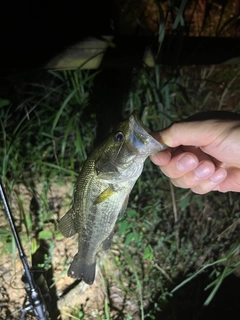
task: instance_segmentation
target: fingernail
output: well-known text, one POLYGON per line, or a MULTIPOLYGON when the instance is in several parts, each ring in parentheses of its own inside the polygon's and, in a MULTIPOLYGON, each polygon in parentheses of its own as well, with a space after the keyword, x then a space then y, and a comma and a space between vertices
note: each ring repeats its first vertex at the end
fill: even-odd
POLYGON ((222 168, 220 169, 218 169, 213 175, 210 179, 213 183, 218 183, 222 181, 226 178, 227 174, 226 170, 222 168))
POLYGON ((184 155, 183 157, 178 160, 177 165, 179 169, 179 170, 184 171, 188 171, 192 170, 196 167, 198 163, 196 159, 190 155, 184 155))
POLYGON ((203 163, 204 164, 200 164, 195 170, 195 176, 200 179, 206 178, 211 174, 212 170, 211 168, 207 166, 203 163))

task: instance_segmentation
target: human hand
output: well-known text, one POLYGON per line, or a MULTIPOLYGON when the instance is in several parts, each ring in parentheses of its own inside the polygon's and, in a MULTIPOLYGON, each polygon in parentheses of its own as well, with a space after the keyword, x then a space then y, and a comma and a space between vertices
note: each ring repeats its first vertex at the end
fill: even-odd
POLYGON ((169 127, 161 131, 153 132, 152 134, 154 138, 170 147, 168 149, 150 157, 153 163, 159 166, 163 173, 169 177, 174 185, 183 188, 190 188, 194 193, 203 194, 213 190, 224 192, 231 191, 240 192, 240 125, 239 114, 234 114, 236 120, 213 119, 201 121, 191 121, 174 123, 169 127))

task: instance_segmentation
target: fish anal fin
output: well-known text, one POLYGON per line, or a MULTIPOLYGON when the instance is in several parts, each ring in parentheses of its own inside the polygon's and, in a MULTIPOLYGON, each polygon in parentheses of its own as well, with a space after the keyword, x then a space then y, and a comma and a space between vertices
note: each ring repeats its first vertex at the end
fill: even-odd
POLYGON ((76 226, 76 222, 74 218, 75 217, 75 213, 74 213, 73 209, 70 209, 60 220, 58 226, 58 227, 60 231, 63 235, 65 237, 70 237, 76 234, 77 233, 76 226))
POLYGON ((105 201, 109 198, 116 193, 112 188, 109 187, 103 191, 95 200, 93 204, 95 205, 101 203, 105 201))
POLYGON ((90 285, 93 284, 94 280, 95 280, 96 264, 96 260, 91 264, 87 264, 81 257, 81 256, 77 254, 74 258, 68 271, 68 276, 72 278, 81 279, 86 283, 90 285))

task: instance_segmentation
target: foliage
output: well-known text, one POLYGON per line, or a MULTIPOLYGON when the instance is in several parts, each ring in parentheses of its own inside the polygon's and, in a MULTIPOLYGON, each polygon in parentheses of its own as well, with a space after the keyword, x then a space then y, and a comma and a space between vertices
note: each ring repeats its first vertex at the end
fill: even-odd
MULTIPOLYGON (((113 248, 109 255, 114 263, 114 270, 121 270, 117 277, 106 271, 107 283, 116 283, 125 297, 125 301, 131 301, 132 305, 137 306, 141 319, 154 319, 157 313, 167 309, 173 296, 188 283, 192 282, 199 274, 211 267, 211 276, 205 289, 212 288, 212 292, 206 298, 206 304, 210 302, 225 278, 239 267, 237 227, 240 216, 238 197, 234 194, 224 194, 220 197, 214 193, 203 196, 195 195, 188 191, 173 188, 166 177, 147 159, 144 171, 131 194, 128 209, 123 219, 118 222, 113 248), (230 249, 235 242, 235 247, 230 249), (223 269, 219 269, 225 263, 223 269)), ((20 213, 16 220, 21 229, 21 238, 30 240, 33 254, 38 252, 43 241, 50 243, 50 250, 59 237, 56 224, 58 210, 48 201, 53 181, 57 181, 59 186, 67 181, 73 182, 77 172, 91 149, 96 135, 96 111, 90 108, 90 100, 96 72, 78 70, 74 72, 47 72, 38 84, 34 82, 26 83, 20 99, 11 99, 3 94, 0 103, 2 136, 1 134, 0 153, 3 155, 0 168, 2 177, 13 206, 20 213), (26 208, 25 189, 31 193, 31 213, 26 208)), ((152 130, 157 130, 198 111, 220 109, 239 111, 239 67, 187 67, 180 69, 178 73, 157 66, 153 69, 143 68, 133 81, 128 101, 123 111, 123 117, 137 109, 144 123, 152 130)), ((102 319, 117 319, 114 313, 114 303, 108 296, 104 302, 102 319)), ((15 252, 8 228, 5 223, 1 225, 1 237, 6 245, 6 252, 15 252)), ((51 253, 43 255, 43 260, 39 265, 47 270, 51 269, 51 253)), ((72 312, 72 318, 81 319, 85 317, 84 310, 72 312)), ((122 311, 124 318, 131 319, 132 315, 127 311, 122 311)), ((108 265, 103 265, 102 269, 108 269, 108 265)))
POLYGON ((142 34, 152 34, 159 37, 162 41, 163 34, 181 34, 189 36, 230 37, 239 36, 239 10, 237 1, 211 1, 199 0, 189 1, 185 0, 181 1, 175 0, 162 1, 150 0, 143 0, 139 1, 133 0, 116 0, 116 8, 119 12, 118 18, 115 22, 119 31, 123 34, 136 34, 140 29, 142 34))
MULTIPOLYGON (((177 305, 189 306, 186 298, 180 301, 181 291, 185 297, 188 285, 192 285, 200 275, 207 273, 207 283, 204 288, 206 292, 201 304, 210 305, 227 277, 239 269, 239 241, 238 230, 240 215, 238 195, 231 193, 220 195, 214 192, 204 196, 195 195, 188 191, 174 188, 155 166, 147 159, 144 171, 131 194, 128 208, 122 220, 118 221, 116 233, 113 242, 113 250, 108 253, 110 263, 100 263, 100 269, 106 282, 106 294, 99 319, 134 319, 134 312, 143 319, 156 319, 167 310, 169 318, 176 319, 177 305), (121 309, 117 307, 110 293, 112 284, 117 286, 123 296, 121 309)), ((60 72, 50 71, 9 80, 14 82, 14 90, 10 91, 5 85, 0 86, 0 174, 16 216, 16 223, 24 245, 28 247, 31 255, 41 257, 38 266, 49 272, 52 267, 52 253, 54 245, 61 237, 57 228, 60 209, 49 196, 54 182, 59 186, 74 182, 76 175, 91 149, 96 138, 96 109, 91 103, 97 71, 77 70, 60 72), (40 252, 48 243, 48 251, 40 252), (31 199, 24 197, 30 193, 31 199)), ((216 110, 240 111, 239 82, 240 71, 239 66, 178 67, 173 69, 157 65, 151 69, 144 67, 133 74, 132 86, 122 113, 124 118, 136 108, 148 128, 158 130, 199 111, 216 110)), ((159 54, 165 34, 179 34, 199 36, 233 36, 239 34, 239 13, 235 10, 234 1, 223 1, 221 5, 216 1, 140 1, 131 0, 114 2, 121 8, 117 25, 121 33, 133 34, 140 27, 142 34, 154 34, 159 40, 159 54)), ((0 229, 1 243, 1 256, 10 254, 17 258, 16 247, 6 221, 1 219, 0 229)), ((77 307, 64 315, 72 319, 86 319, 91 316, 81 308, 77 307)), ((68 256, 59 262, 66 270, 70 260, 68 256)), ((59 204, 70 203, 70 195, 59 204)))

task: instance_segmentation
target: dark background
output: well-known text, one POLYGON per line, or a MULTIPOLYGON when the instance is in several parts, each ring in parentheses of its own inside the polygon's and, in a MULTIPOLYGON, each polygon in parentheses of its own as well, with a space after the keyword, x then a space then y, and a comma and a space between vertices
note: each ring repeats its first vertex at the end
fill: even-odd
POLYGON ((112 30, 110 22, 112 11, 112 1, 99 1, 93 0, 81 1, 45 1, 32 1, 28 0, 24 1, 13 1, 5 1, 1 3, 0 16, 0 39, 1 43, 0 58, 0 68, 28 67, 42 65, 57 53, 60 52, 69 45, 79 41, 85 37, 91 35, 97 36, 105 34, 111 34, 112 30))
MULTIPOLYGON (((112 1, 108 0, 102 1, 93 0, 83 1, 29 1, 16 1, 1 2, 0 17, 0 39, 1 43, 0 58, 0 71, 9 71, 21 68, 38 68, 44 66, 49 60, 69 46, 76 43, 89 36, 100 37, 104 35, 112 35, 126 37, 118 39, 118 47, 122 47, 121 55, 126 56, 132 51, 138 51, 138 47, 149 45, 155 46, 155 53, 158 48, 158 25, 154 31, 151 25, 151 16, 147 23, 142 17, 144 10, 143 3, 150 3, 150 1, 112 1), (141 20, 137 26, 133 27, 137 20, 141 20), (142 8, 137 16, 138 6, 142 8), (133 42, 132 37, 136 37, 133 42)), ((213 1, 202 1, 204 14, 198 23, 203 26, 198 35, 193 36, 191 29, 194 23, 192 13, 193 8, 189 9, 189 4, 194 3, 190 1, 184 14, 184 26, 172 31, 172 26, 166 25, 166 32, 158 62, 169 65, 210 64, 217 64, 240 55, 239 19, 233 19, 240 13, 237 4, 232 6, 232 12, 228 12, 226 8, 228 1, 224 0, 213 1), (218 24, 223 25, 223 18, 226 14, 234 22, 223 28, 224 32, 213 35, 215 31, 211 34, 207 30, 212 22, 215 22, 214 29, 218 24), (215 17, 216 21, 211 20, 215 17)), ((176 14, 176 8, 180 7, 181 1, 174 0, 169 12, 173 24, 176 14)), ((166 5, 166 1, 160 1, 159 5, 166 5)))

